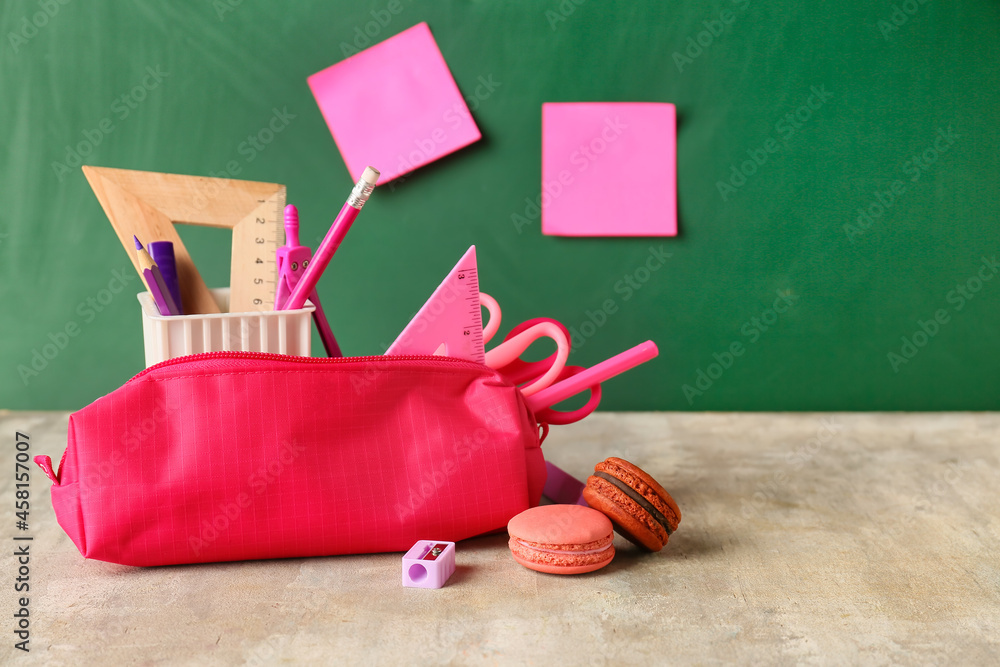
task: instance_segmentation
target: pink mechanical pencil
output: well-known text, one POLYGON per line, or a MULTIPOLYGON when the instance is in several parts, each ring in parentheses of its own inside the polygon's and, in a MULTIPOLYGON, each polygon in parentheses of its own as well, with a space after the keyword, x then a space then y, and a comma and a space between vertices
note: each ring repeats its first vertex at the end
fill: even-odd
POLYGON ((301 308, 316 286, 320 277, 349 230, 352 224, 374 189, 380 172, 369 165, 354 187, 346 202, 317 250, 310 264, 281 309, 297 309, 301 308))

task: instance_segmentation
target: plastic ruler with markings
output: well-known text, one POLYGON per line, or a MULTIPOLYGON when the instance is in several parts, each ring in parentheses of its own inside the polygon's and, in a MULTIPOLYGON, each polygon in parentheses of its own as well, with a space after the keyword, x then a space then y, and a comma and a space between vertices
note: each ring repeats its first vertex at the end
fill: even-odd
POLYGON ((478 271, 475 246, 472 245, 385 353, 390 355, 431 354, 440 354, 485 363, 482 317, 479 296, 478 271))

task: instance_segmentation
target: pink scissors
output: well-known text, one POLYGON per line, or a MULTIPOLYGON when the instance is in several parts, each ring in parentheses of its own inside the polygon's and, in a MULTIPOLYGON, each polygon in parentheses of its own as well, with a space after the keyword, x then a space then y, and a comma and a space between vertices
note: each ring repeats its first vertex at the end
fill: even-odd
MULTIPOLYGON (((552 318, 536 318, 518 325, 509 333, 501 344, 486 352, 486 365, 495 369, 521 388, 521 392, 527 397, 534 395, 548 388, 555 383, 569 378, 585 370, 583 367, 566 365, 571 347, 569 332, 565 326, 552 318), (556 352, 541 361, 529 362, 520 359, 520 355, 534 343, 543 338, 551 338, 556 344, 556 352)), ((547 406, 535 411, 539 422, 561 425, 579 421, 594 411, 600 402, 601 390, 599 383, 589 387, 591 394, 587 403, 579 409, 567 412, 555 410, 547 406)), ((488 310, 489 318, 483 330, 484 343, 490 341, 499 329, 501 322, 501 310, 497 301, 485 293, 480 292, 480 304, 488 310)))

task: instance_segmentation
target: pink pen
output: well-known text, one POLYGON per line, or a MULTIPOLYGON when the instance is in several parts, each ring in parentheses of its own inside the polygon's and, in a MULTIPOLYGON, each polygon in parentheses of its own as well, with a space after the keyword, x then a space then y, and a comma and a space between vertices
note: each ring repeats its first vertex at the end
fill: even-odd
POLYGON ((381 173, 369 165, 365 170, 361 178, 356 184, 330 229, 318 248, 316 253, 301 279, 294 287, 291 294, 281 309, 300 309, 316 287, 319 279, 346 235, 361 209, 369 198, 381 173))
POLYGON ((656 357, 659 350, 653 341, 646 341, 607 360, 550 386, 527 398, 526 403, 533 412, 552 406, 574 395, 656 357))

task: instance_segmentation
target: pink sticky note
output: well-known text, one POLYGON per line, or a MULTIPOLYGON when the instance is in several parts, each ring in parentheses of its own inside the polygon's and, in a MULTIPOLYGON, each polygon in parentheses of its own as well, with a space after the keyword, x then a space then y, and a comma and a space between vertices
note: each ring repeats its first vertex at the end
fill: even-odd
POLYGON ((542 110, 542 230, 545 235, 571 236, 675 236, 677 231, 676 178, 676 126, 674 105, 667 103, 544 103, 542 110))
POLYGON ((380 170, 380 186, 404 174, 479 140, 481 135, 426 23, 421 23, 309 77, 308 82, 352 177, 358 177, 369 164, 380 170))

